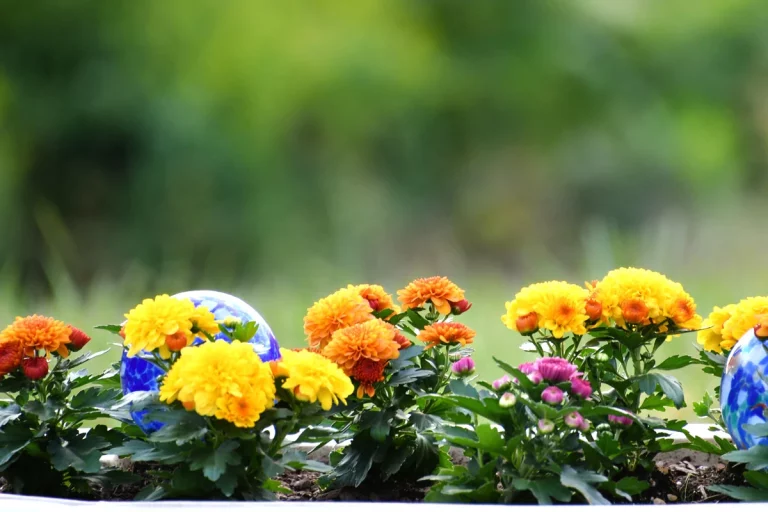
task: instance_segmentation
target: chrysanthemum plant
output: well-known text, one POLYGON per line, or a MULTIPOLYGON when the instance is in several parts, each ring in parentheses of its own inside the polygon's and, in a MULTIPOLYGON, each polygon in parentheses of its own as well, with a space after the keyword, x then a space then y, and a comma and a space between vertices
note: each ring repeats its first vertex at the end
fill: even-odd
POLYGON ((211 313, 201 307, 195 308, 190 301, 161 296, 145 301, 129 313, 123 331, 130 354, 145 349, 152 352, 147 358, 169 368, 168 373, 160 377, 160 393, 143 393, 126 396, 127 412, 146 411, 147 420, 163 423, 163 427, 147 436, 138 436, 110 453, 130 457, 133 462, 153 462, 162 466, 154 475, 154 481, 140 493, 139 499, 154 500, 162 498, 221 497, 251 500, 274 499, 276 491, 286 492, 273 477, 298 468, 325 472, 328 466, 308 459, 305 453, 289 449, 290 437, 303 429, 321 424, 334 404, 345 403, 345 398, 353 392, 352 383, 339 367, 321 356, 307 351, 281 350, 281 361, 263 363, 249 342, 258 327, 251 323, 240 325, 234 320, 216 324, 211 313), (228 340, 214 340, 214 334, 223 333, 228 340))
POLYGON ((357 386, 356 397, 345 407, 338 407, 326 430, 306 431, 300 439, 323 444, 332 441, 350 441, 348 445, 331 455, 333 471, 321 479, 321 484, 338 487, 361 485, 364 481, 415 480, 433 472, 438 465, 447 461, 447 452, 440 449, 430 429, 444 421, 467 423, 471 417, 452 405, 441 403, 435 398, 422 401, 420 397, 452 394, 455 387, 467 387, 452 371, 452 361, 460 373, 470 373, 474 365, 468 357, 475 332, 451 318, 466 312, 471 306, 461 289, 445 277, 417 279, 398 293, 402 310, 379 285, 349 286, 319 301, 309 309, 305 321, 305 329, 311 349, 319 352, 343 368, 357 386))
POLYGON ((682 432, 689 438, 688 446, 712 452, 722 452, 726 446, 717 446, 686 433, 684 420, 662 420, 648 415, 685 404, 681 383, 666 372, 698 363, 695 358, 676 354, 658 363, 657 352, 665 342, 701 327, 694 302, 681 286, 660 274, 642 269, 620 269, 610 272, 603 280, 583 288, 563 282, 546 282, 526 287, 508 304, 502 322, 529 338, 523 349, 539 354, 539 361, 515 369, 497 361, 509 375, 485 388, 497 394, 514 377, 507 399, 517 401, 513 414, 502 408, 503 397, 481 394, 462 398, 467 409, 502 426, 503 434, 467 433, 469 441, 461 441, 449 431, 443 434, 457 446, 469 447, 473 468, 485 467, 490 483, 487 496, 477 496, 462 479, 468 478, 460 467, 440 472, 439 478, 446 479, 430 494, 433 500, 466 493, 469 500, 486 498, 490 501, 515 501, 528 492, 544 503, 550 500, 570 501, 572 493, 561 488, 574 488, 589 502, 602 502, 596 489, 628 499, 645 488, 640 482, 652 469, 653 457, 659 452, 677 448, 664 430, 682 432), (556 422, 575 412, 595 426, 571 437, 570 446, 579 453, 563 460, 556 449, 541 447, 551 435, 538 428, 538 420, 556 422), (518 442, 542 453, 537 459, 553 464, 548 469, 560 474, 559 486, 552 484, 557 493, 547 494, 541 487, 555 481, 553 474, 526 466, 528 459, 519 457, 528 448, 515 446, 518 442), (551 396, 558 397, 561 391, 572 400, 575 394, 586 400, 577 407, 573 405, 552 407, 551 396), (495 485, 504 489, 500 496, 491 491, 495 485), (491 452, 487 442, 497 443, 497 452, 491 452), (516 425, 522 414, 530 424, 516 425))
MULTIPOLYGON (((768 327, 768 297, 761 296, 746 298, 737 303, 715 308, 704 323, 704 328, 697 334, 697 341, 701 347, 699 361, 703 366, 703 372, 721 379, 728 356, 735 345, 750 329, 754 329, 756 324, 764 324, 768 327)), ((694 412, 699 416, 713 420, 721 429, 725 428, 719 407, 720 399, 720 388, 719 383, 714 389, 714 399, 707 391, 700 402, 693 403, 694 412)))
POLYGON ((110 369, 98 375, 91 375, 81 365, 107 352, 87 353, 75 357, 71 353, 81 350, 91 339, 83 332, 56 319, 36 315, 17 319, 0 334, 0 394, 8 399, 0 401, 0 474, 10 486, 12 492, 33 495, 69 497, 86 497, 91 494, 93 484, 104 486, 126 481, 130 475, 101 469, 100 458, 102 454, 123 440, 123 435, 98 425, 84 433, 81 429, 87 422, 109 417, 120 393, 116 370, 110 369))

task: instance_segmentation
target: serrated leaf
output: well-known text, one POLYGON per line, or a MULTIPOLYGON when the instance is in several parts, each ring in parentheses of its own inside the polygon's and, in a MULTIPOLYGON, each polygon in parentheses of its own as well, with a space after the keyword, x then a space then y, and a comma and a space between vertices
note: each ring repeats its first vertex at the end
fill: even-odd
POLYGON ((35 400, 26 403, 23 408, 24 412, 35 416, 42 422, 48 421, 56 417, 58 407, 62 404, 57 403, 50 399, 48 399, 45 404, 35 400))
POLYGON ((746 450, 737 450, 723 455, 723 459, 730 462, 747 464, 747 468, 750 470, 762 470, 768 468, 768 446, 762 445, 756 445, 746 450))
POLYGON ((474 398, 479 398, 479 394, 476 388, 462 379, 452 379, 449 383, 449 387, 450 391, 457 395, 469 397, 474 398))
POLYGON ((687 355, 673 355, 662 362, 655 367, 656 370, 674 370, 678 369, 683 368, 690 365, 700 363, 697 359, 687 355))
POLYGON ((234 468, 230 467, 215 483, 216 486, 225 496, 230 497, 233 495, 235 490, 237 486, 238 476, 238 472, 234 468))
POLYGON ((427 326, 429 325, 429 322, 422 317, 415 311, 413 309, 409 309, 406 311, 406 315, 412 326, 419 330, 423 330, 427 326))
POLYGON ((53 438, 48 444, 47 450, 51 457, 51 462, 55 469, 59 471, 64 471, 70 468, 87 473, 95 473, 99 471, 101 467, 100 463, 101 449, 108 447, 110 443, 104 439, 98 436, 89 435, 84 437, 79 435, 71 440, 63 440, 58 437, 53 438))
POLYGON ((388 382, 389 386, 393 386, 411 383, 423 378, 434 376, 434 371, 416 368, 405 368, 393 374, 388 382))
POLYGON ((13 403, 13 404, 0 408, 0 427, 20 417, 21 415, 21 409, 17 404, 13 403))
POLYGON ((72 409, 80 409, 95 408, 100 409, 110 407, 114 405, 116 400, 121 394, 120 390, 114 389, 105 389, 94 386, 79 392, 72 399, 70 405, 72 409))
POLYGON ((607 478, 591 471, 577 470, 569 466, 563 466, 560 478, 560 482, 563 486, 575 489, 592 505, 610 505, 610 502, 602 496, 602 494, 591 484, 598 483, 608 482, 607 478))
POLYGON ((224 441, 216 450, 206 450, 193 455, 193 459, 190 465, 190 469, 197 470, 202 469, 204 476, 214 483, 225 473, 228 465, 234 466, 240 464, 241 460, 240 454, 236 451, 240 446, 239 442, 232 439, 224 441))
POLYGON ((679 381, 673 377, 664 374, 654 373, 648 373, 636 379, 641 390, 648 395, 655 393, 658 384, 662 392, 666 396, 672 400, 676 408, 680 409, 685 405, 682 387, 679 381))
POLYGON ((741 501, 756 502, 764 502, 768 501, 768 490, 764 489, 757 489, 750 487, 745 487, 730 485, 715 485, 707 487, 709 491, 726 495, 741 501))
POLYGON ((674 406, 674 402, 670 399, 664 396, 657 395, 653 395, 647 396, 640 406, 640 410, 654 410, 662 412, 668 407, 674 406))
POLYGON ((572 492, 562 485, 556 476, 543 479, 535 480, 531 480, 520 478, 516 478, 512 480, 513 487, 518 490, 527 490, 531 492, 537 500, 540 505, 552 505, 552 498, 561 502, 570 502, 571 498, 572 492))
POLYGON ((631 496, 639 494, 649 488, 649 482, 641 480, 635 477, 624 477, 616 483, 616 488, 631 496))
POLYGON ((390 430, 390 421, 393 419, 394 411, 388 410, 382 411, 367 411, 363 413, 360 422, 360 429, 369 429, 371 437, 376 441, 383 442, 389 434, 390 430))
POLYGON ((114 334, 119 334, 122 329, 122 325, 109 324, 107 325, 103 325, 95 326, 94 329, 104 330, 110 332, 114 334))

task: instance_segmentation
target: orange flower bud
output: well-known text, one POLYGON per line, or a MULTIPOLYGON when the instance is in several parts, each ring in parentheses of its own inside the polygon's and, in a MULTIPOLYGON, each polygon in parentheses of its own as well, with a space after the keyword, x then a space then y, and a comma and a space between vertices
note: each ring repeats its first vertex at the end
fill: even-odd
POLYGON ((195 402, 193 401, 186 401, 182 402, 183 407, 188 411, 194 411, 195 409, 195 402))
POLYGON ((516 320, 516 327, 518 331, 522 334, 530 334, 536 332, 538 329, 538 316, 535 312, 531 312, 526 315, 518 317, 516 320))
POLYGON ((768 315, 762 315, 757 318, 759 322, 754 328, 755 336, 762 341, 768 340, 768 315))
POLYGON ((71 344, 71 348, 76 351, 82 349, 91 339, 86 333, 79 329, 75 327, 70 325, 71 330, 70 339, 71 344))
POLYGON ((188 342, 187 338, 185 334, 181 332, 177 332, 174 334, 166 336, 166 344, 169 350, 173 352, 177 352, 186 347, 188 342))
POLYGON ((126 326, 122 325, 120 330, 118 334, 118 335, 124 339, 126 338, 125 327, 126 326))
POLYGON ((621 305, 623 318, 627 323, 634 324, 641 324, 648 320, 649 309, 643 301, 639 299, 632 299, 624 301, 621 305))
POLYGON ((585 308, 585 312, 589 317, 591 321, 596 321, 600 319, 602 315, 603 308, 601 303, 594 298, 590 298, 587 302, 585 308))

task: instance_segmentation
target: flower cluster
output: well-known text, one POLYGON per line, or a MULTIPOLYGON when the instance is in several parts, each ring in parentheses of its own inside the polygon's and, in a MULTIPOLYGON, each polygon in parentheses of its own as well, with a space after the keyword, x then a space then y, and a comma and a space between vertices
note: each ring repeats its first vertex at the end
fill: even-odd
POLYGON ((152 299, 146 299, 125 315, 126 321, 123 329, 124 343, 128 348, 128 356, 133 357, 143 350, 150 352, 156 351, 161 358, 168 359, 172 352, 177 352, 192 344, 196 337, 205 339, 219 333, 219 326, 211 312, 205 307, 195 307, 191 300, 174 298, 167 295, 160 295, 152 299))
POLYGON ((202 416, 211 416, 228 421, 239 427, 252 427, 265 410, 272 407, 275 397, 275 385, 269 364, 262 362, 250 344, 234 341, 230 343, 220 340, 213 342, 205 343, 198 347, 190 347, 182 349, 180 358, 170 369, 160 388, 160 400, 169 403, 179 401, 189 410, 194 410, 202 416))
POLYGON ((586 310, 588 291, 579 286, 560 281, 549 281, 527 286, 516 294, 514 300, 506 303, 506 314, 502 316, 502 321, 508 328, 519 332, 525 335, 532 334, 540 330, 548 330, 556 338, 562 338, 568 333, 582 335, 587 332, 587 324, 591 319, 586 310))
MULTIPOLYGON (((567 390, 574 395, 587 400, 592 394, 591 384, 583 378, 583 374, 575 365, 564 359, 557 357, 542 357, 531 363, 523 363, 517 368, 525 374, 532 383, 536 385, 544 382, 550 385, 543 390, 541 399, 550 404, 561 404, 564 398, 563 389, 567 390), (560 386, 565 383, 569 385, 560 386)), ((510 384, 511 380, 508 376, 504 376, 499 380, 495 381, 493 385, 494 389, 503 389, 510 384)))
POLYGON ((310 403, 319 402, 323 410, 327 411, 340 402, 346 405, 346 398, 355 391, 351 381, 338 365, 319 354, 306 350, 295 350, 281 349, 281 360, 272 363, 271 366, 275 379, 285 378, 281 385, 282 388, 291 392, 297 400, 310 403))
POLYGON ((669 279, 662 274, 650 270, 634 268, 620 268, 609 272, 600 282, 588 284, 591 293, 590 298, 595 306, 599 304, 603 323, 612 323, 624 329, 629 325, 657 325, 659 332, 667 332, 672 326, 682 329, 697 329, 701 326, 702 318, 696 314, 696 304, 690 295, 683 289, 682 285, 669 279))
POLYGON ((21 367, 24 374, 28 379, 37 380, 41 379, 47 375, 49 370, 48 357, 52 354, 56 354, 60 357, 66 358, 70 352, 79 350, 89 342, 91 338, 82 331, 53 318, 37 315, 23 317, 17 317, 13 323, 0 332, 0 378, 21 367))
POLYGON ((761 322, 761 316, 768 314, 768 297, 760 296, 747 298, 735 304, 730 304, 723 307, 715 307, 705 323, 708 328, 697 333, 697 341, 707 351, 721 353, 730 351, 739 339, 751 329, 761 322))
POLYGON ((461 323, 455 322, 439 322, 427 326, 419 333, 418 339, 426 343, 426 349, 430 349, 442 344, 458 344, 465 346, 473 343, 476 332, 472 329, 461 323))

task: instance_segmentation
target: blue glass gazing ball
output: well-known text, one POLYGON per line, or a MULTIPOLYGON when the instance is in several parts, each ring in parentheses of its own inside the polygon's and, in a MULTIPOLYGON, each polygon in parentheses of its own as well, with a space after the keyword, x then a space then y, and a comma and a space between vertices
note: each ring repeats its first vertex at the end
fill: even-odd
MULTIPOLYGON (((228 317, 238 318, 244 323, 253 321, 258 324, 257 332, 248 342, 253 345, 255 351, 264 362, 275 360, 280 357, 278 342, 269 326, 263 318, 256 310, 239 298, 224 293, 213 291, 187 291, 173 296, 182 299, 190 299, 196 307, 201 306, 205 307, 213 313, 216 320, 221 321, 228 317)), ((139 357, 128 357, 125 349, 122 355, 120 373, 123 394, 139 391, 155 391, 159 389, 158 379, 164 372, 159 367, 148 361, 139 357)), ((162 427, 162 423, 145 421, 142 417, 146 414, 143 410, 132 413, 133 421, 148 434, 162 427)), ((198 337, 192 344, 196 345, 206 341, 198 337)), ((218 334, 214 338, 228 340, 223 334, 218 334)))
POLYGON ((744 424, 765 424, 768 411, 768 342, 762 341, 755 336, 754 329, 750 329, 736 344, 728 357, 721 381, 721 407, 723 420, 736 446, 741 449, 747 449, 757 444, 768 445, 768 438, 754 436, 744 430, 744 424))

